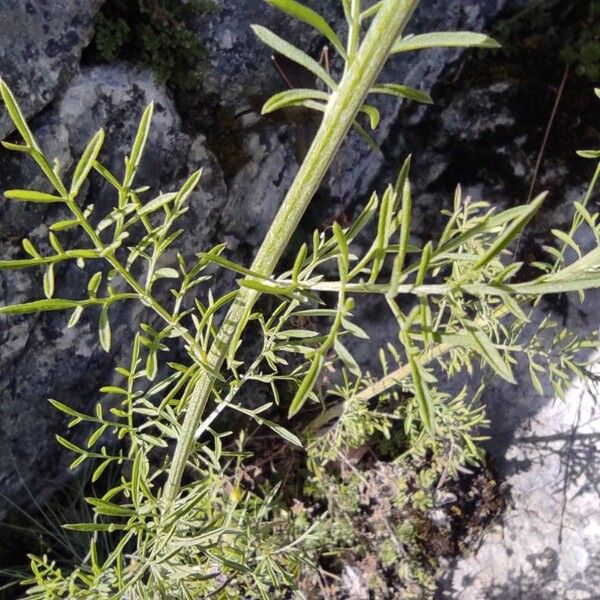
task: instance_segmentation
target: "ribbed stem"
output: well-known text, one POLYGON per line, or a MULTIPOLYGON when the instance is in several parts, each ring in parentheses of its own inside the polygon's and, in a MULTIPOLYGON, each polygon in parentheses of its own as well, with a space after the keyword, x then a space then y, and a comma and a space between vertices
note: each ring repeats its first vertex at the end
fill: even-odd
MULTIPOLYGON (((368 32, 353 63, 345 73, 337 90, 333 92, 324 114, 320 128, 302 165, 252 265, 251 269, 268 277, 272 274, 291 237, 328 170, 339 148, 351 127, 368 93, 389 57, 391 48, 403 31, 420 0, 386 0, 379 11, 368 32)), ((180 437, 176 447, 164 492, 164 507, 167 512, 177 497, 186 463, 194 445, 194 434, 200 424, 215 378, 205 371, 196 386, 190 398, 180 437)), ((220 369, 233 340, 239 339, 239 324, 245 324, 260 294, 248 288, 241 288, 210 350, 208 361, 213 370, 220 369)))

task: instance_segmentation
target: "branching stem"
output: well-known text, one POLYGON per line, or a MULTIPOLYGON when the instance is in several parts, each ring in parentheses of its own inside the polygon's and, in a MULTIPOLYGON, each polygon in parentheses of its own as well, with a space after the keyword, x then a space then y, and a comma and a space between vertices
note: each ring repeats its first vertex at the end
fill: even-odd
MULTIPOLYGON (((369 90, 375 82, 389 56, 394 43, 403 31, 420 0, 385 0, 370 28, 351 67, 345 72, 338 89, 333 92, 324 114, 320 128, 302 165, 252 265, 252 270, 267 276, 272 273, 298 224, 324 177, 363 104, 369 90)), ((205 371, 200 378, 191 396, 180 436, 174 454, 163 496, 165 513, 169 511, 176 500, 187 460, 193 449, 196 431, 200 423, 214 383, 214 375, 205 371)), ((227 355, 234 353, 243 329, 260 294, 255 290, 241 288, 209 352, 208 362, 213 372, 220 369, 227 355)))

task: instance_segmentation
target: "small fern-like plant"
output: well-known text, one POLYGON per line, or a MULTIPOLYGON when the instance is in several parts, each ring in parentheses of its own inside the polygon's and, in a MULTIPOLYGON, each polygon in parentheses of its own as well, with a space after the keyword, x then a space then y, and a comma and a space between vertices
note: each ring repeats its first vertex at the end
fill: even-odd
POLYGON ((413 453, 442 452, 448 474, 479 458, 477 428, 485 418, 475 405, 476 391, 466 389, 453 398, 443 391, 434 364, 451 376, 478 363, 513 384, 512 363, 528 359, 534 386, 543 392, 543 373, 560 394, 571 374, 582 375, 585 367, 579 353, 591 343, 560 331, 544 345, 539 329, 530 340, 531 307, 541 296, 600 287, 600 226, 588 207, 596 176, 568 234, 557 232, 552 261, 535 263, 541 274, 530 280, 516 279, 523 265, 506 252, 541 206, 544 196, 502 212, 484 202, 469 201, 457 190, 441 236, 422 247, 411 242, 410 158, 380 198, 374 193, 360 214, 345 228, 336 223, 301 246, 290 270, 277 270, 278 263, 298 223, 352 126, 370 140, 359 120, 363 112, 375 129, 380 113, 365 101, 368 94, 383 93, 429 103, 428 94, 396 83, 376 82, 391 55, 434 47, 496 46, 486 35, 464 32, 403 35, 418 0, 383 0, 362 11, 360 0, 341 0, 348 27, 346 44, 318 14, 294 0, 267 1, 320 31, 346 64, 339 82, 308 55, 265 28, 254 26, 255 32, 268 46, 308 69, 324 84, 321 90, 287 90, 268 101, 263 112, 298 104, 324 113, 320 129, 252 265, 245 267, 227 259, 225 244, 168 261, 170 247, 183 232, 176 227, 193 190, 201 181, 201 171, 194 172, 180 189, 150 199, 136 177, 151 125, 153 106, 146 108, 122 175, 111 173, 101 162, 104 132, 95 134, 68 179, 38 145, 6 83, 0 83, 2 98, 22 141, 3 145, 36 161, 52 191, 15 189, 4 192, 8 201, 51 204, 62 208, 60 219, 47 227, 52 252, 43 254, 29 239, 23 241, 24 258, 0 261, 0 269, 42 269, 45 298, 0 308, 1 316, 69 310, 72 328, 86 311, 99 313, 99 342, 107 352, 111 346, 111 309, 120 302, 140 302, 147 311, 132 342, 128 363, 116 369, 123 383, 102 389, 108 396, 88 415, 53 399, 52 404, 86 432, 87 440, 79 445, 59 434, 58 441, 74 454, 72 468, 91 461, 92 482, 101 481, 106 470, 121 472, 117 483, 103 494, 87 498, 95 517, 89 522, 65 524, 68 529, 89 534, 89 551, 84 560, 67 568, 47 556, 31 556, 30 598, 265 598, 290 591, 303 598, 299 585, 302 574, 315 568, 313 548, 324 542, 319 531, 326 514, 304 523, 293 518, 278 485, 247 486, 243 474, 256 432, 268 430, 283 443, 306 453, 308 469, 318 481, 325 469, 377 435, 391 441, 401 430, 413 453), (350 352, 347 339, 368 337, 353 318, 356 295, 379 295, 398 324, 381 354, 381 375, 368 374, 350 352), (114 189, 115 207, 107 214, 97 216, 92 205, 83 206, 78 196, 89 177, 101 177, 114 189), (80 298, 63 298, 55 279, 64 264, 73 261, 83 268, 93 264, 87 288, 80 298), (259 406, 244 404, 242 392, 252 382, 272 390, 272 402, 259 406), (221 268, 237 274, 239 287, 217 298, 211 283, 221 268), (591 229, 599 246, 584 254, 573 239, 583 224, 591 229), (260 352, 243 353, 248 323, 260 337, 260 352), (161 357, 174 348, 186 350, 185 362, 165 362, 161 357), (357 254, 354 240, 374 230, 371 246, 357 254), (239 416, 233 431, 224 429, 219 418, 225 412, 239 416), (66 248, 63 231, 83 232, 76 247, 66 248), (269 309, 254 310, 260 295, 272 296, 269 309), (333 308, 320 302, 320 292, 336 295, 333 308), (165 281, 172 283, 168 299, 159 294, 165 281), (567 249, 577 251, 576 259, 566 263, 567 249), (280 407, 290 420, 282 424, 280 407))

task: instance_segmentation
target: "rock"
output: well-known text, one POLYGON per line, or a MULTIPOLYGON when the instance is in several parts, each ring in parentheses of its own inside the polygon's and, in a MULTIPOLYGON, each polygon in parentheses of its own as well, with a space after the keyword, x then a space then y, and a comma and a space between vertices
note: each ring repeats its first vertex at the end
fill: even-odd
MULTIPOLYGON (((93 18, 105 0, 3 0, 0 9, 0 76, 6 80, 17 96, 26 117, 30 117, 49 104, 64 87, 77 70, 82 50, 88 45, 93 33, 93 18)), ((14 128, 3 112, 0 116, 0 140, 14 128)))
MULTIPOLYGON (((199 35, 208 52, 202 83, 202 91, 206 96, 218 98, 219 103, 239 110, 254 98, 266 98, 285 84, 272 63, 271 50, 258 39, 249 25, 259 24, 270 29, 278 35, 308 52, 320 52, 322 42, 312 30, 289 16, 265 3, 254 0, 217 0, 217 11, 208 13, 199 20, 197 27, 199 35)), ((332 23, 341 23, 341 4, 335 0, 311 0, 304 3, 317 10, 332 23)), ((291 81, 296 85, 294 77, 303 76, 294 72, 289 75, 291 81)))
POLYGON ((281 128, 277 130, 269 129, 259 134, 252 134, 244 139, 245 148, 251 160, 234 178, 229 188, 228 201, 221 217, 221 224, 229 249, 247 258, 253 254, 264 238, 281 202, 297 171, 297 166, 293 154, 282 142, 286 130, 281 128))
MULTIPOLYGON (((97 334, 97 313, 91 314, 74 329, 66 329, 68 315, 48 313, 36 316, 0 318, 0 445, 4 450, 0 459, 0 516, 6 511, 9 500, 26 502, 21 486, 26 485, 39 503, 64 479, 66 455, 54 440, 55 433, 65 434, 65 419, 46 401, 49 396, 77 409, 89 410, 99 398, 99 388, 110 383, 115 362, 125 360, 129 342, 142 316, 147 322, 151 317, 132 302, 118 305, 110 312, 114 344, 109 357, 100 349, 97 334)), ((145 155, 135 182, 150 185, 154 193, 174 190, 195 168, 204 167, 202 185, 190 198, 190 210, 181 223, 191 234, 178 241, 178 250, 190 258, 197 251, 207 249, 212 239, 217 216, 225 198, 225 188, 218 164, 206 147, 203 135, 193 138, 182 132, 182 125, 171 100, 150 74, 137 71, 125 65, 84 69, 50 108, 32 121, 31 126, 40 145, 51 156, 58 155, 62 173, 69 173, 90 137, 102 126, 108 139, 99 159, 118 176, 122 176, 123 160, 133 140, 140 115, 150 101, 155 101, 155 114, 145 155)), ((29 210, 28 204, 0 202, 0 254, 3 258, 21 256, 20 239, 25 234, 42 250, 47 250, 48 224, 58 219, 56 208, 29 210)), ((1 272, 0 277, 0 305, 23 302, 43 297, 40 272, 1 272)), ((34 187, 42 182, 28 158, 3 151, 0 157, 3 187, 34 187)), ((90 265, 84 272, 73 266, 57 270, 57 297, 80 298, 90 275, 97 269, 90 265)), ((97 175, 92 175, 91 184, 81 193, 80 206, 94 201, 97 212, 105 213, 115 202, 115 196, 97 175)), ((88 247, 86 238, 70 236, 70 244, 88 247)))

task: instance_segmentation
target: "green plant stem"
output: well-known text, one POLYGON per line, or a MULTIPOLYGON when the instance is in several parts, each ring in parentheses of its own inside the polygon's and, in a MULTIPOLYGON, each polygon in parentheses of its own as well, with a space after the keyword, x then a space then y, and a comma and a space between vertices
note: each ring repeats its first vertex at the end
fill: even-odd
MULTIPOLYGON (((386 0, 381 7, 366 36, 350 69, 346 71, 337 90, 333 91, 318 132, 304 161, 251 267, 255 271, 267 276, 272 273, 300 220, 306 210, 361 108, 368 93, 389 57, 394 43, 402 33, 420 0, 386 0)), ((176 446, 164 491, 164 508, 167 513, 177 498, 186 464, 194 445, 194 435, 199 425, 214 382, 214 376, 205 370, 191 394, 180 437, 176 446)), ((245 325, 260 294, 254 290, 242 288, 230 309, 209 353, 208 362, 212 370, 220 369, 228 352, 234 352, 242 330, 245 325)))
POLYGON ((148 306, 170 326, 173 331, 177 331, 189 346, 196 360, 205 368, 210 370, 210 366, 204 363, 202 349, 191 334, 175 320, 171 316, 165 308, 142 286, 138 282, 121 263, 112 252, 106 252, 100 237, 89 223, 79 207, 70 195, 63 193, 63 198, 68 207, 92 242, 97 250, 110 264, 134 291, 143 303, 148 306))

